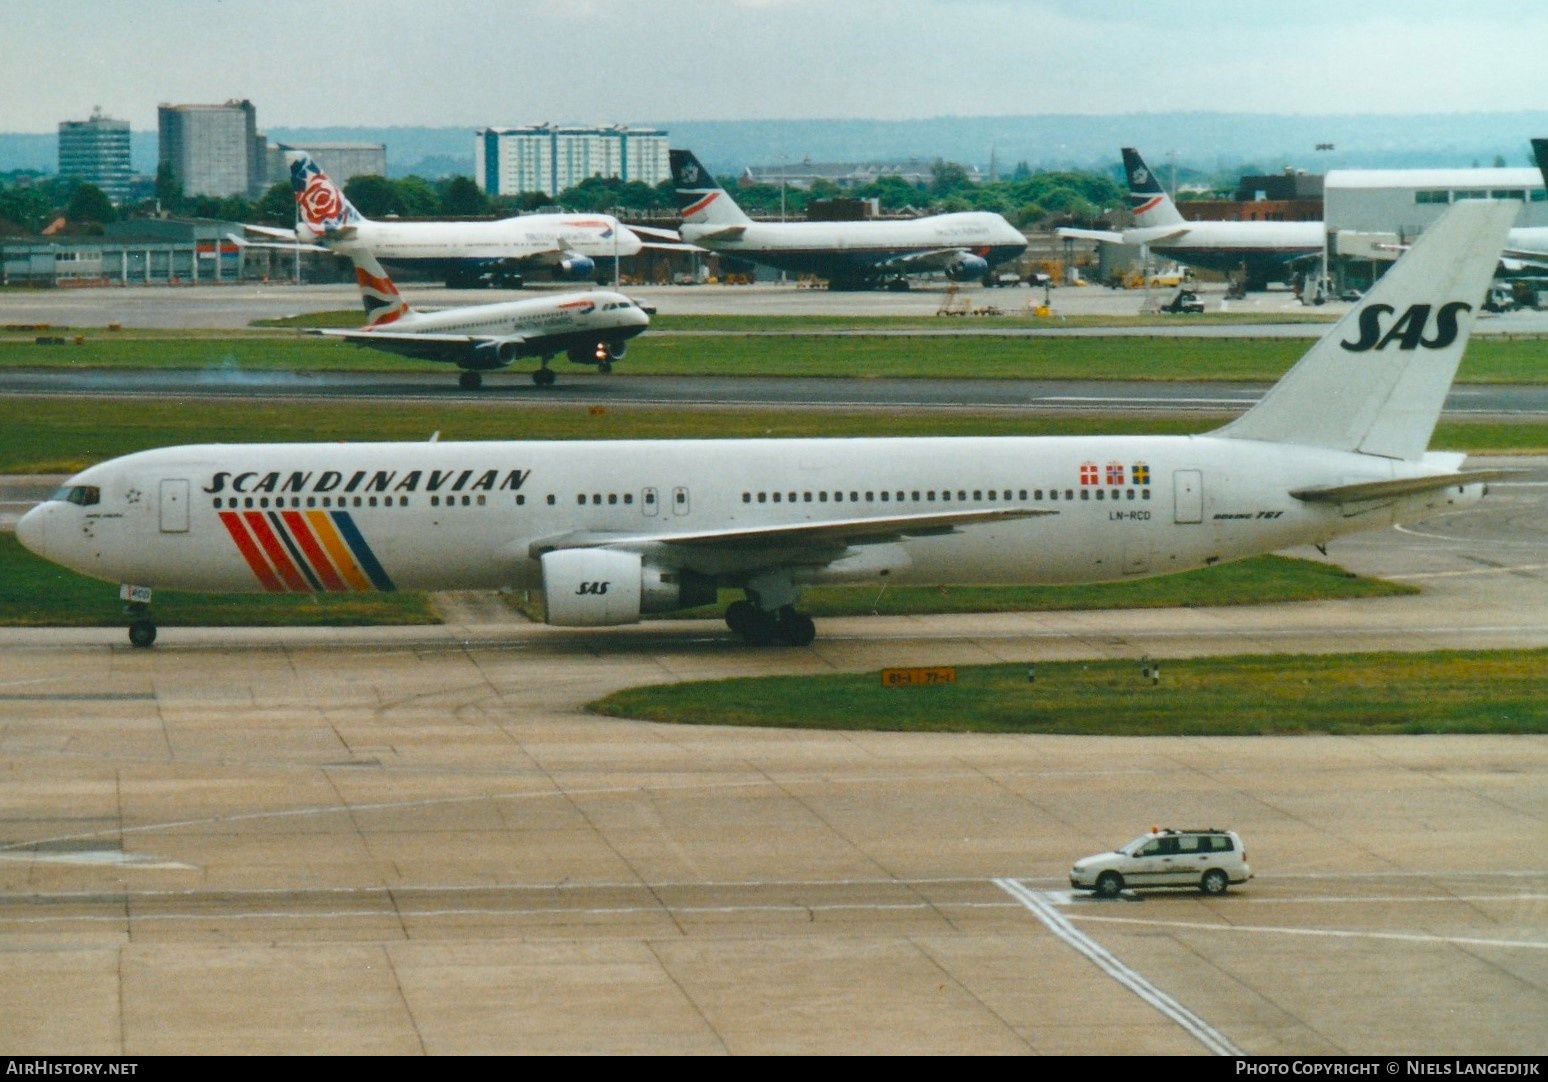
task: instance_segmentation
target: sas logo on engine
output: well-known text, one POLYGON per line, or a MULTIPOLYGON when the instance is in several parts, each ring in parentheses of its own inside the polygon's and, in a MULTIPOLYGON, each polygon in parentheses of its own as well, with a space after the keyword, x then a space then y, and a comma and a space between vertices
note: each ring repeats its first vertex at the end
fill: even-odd
POLYGON ((1384 349, 1396 339, 1400 350, 1413 350, 1417 348, 1444 349, 1457 339, 1459 312, 1472 311, 1472 305, 1457 300, 1441 306, 1434 314, 1434 337, 1425 337, 1429 325, 1432 305, 1424 304, 1412 305, 1383 331, 1383 319, 1396 311, 1391 305, 1371 304, 1359 312, 1359 338, 1353 342, 1344 340, 1339 343, 1343 349, 1355 352, 1384 349))
POLYGON ((587 595, 592 596, 601 596, 607 594, 610 581, 581 581, 576 592, 577 596, 587 595))

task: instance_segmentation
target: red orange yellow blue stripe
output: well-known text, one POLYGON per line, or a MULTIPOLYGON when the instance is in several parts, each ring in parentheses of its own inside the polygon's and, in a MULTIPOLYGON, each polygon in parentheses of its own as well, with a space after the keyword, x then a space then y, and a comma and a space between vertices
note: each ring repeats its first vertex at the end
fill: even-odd
POLYGON ((238 550, 261 585, 269 592, 337 592, 392 591, 396 588, 348 512, 310 511, 306 512, 226 511, 218 515, 238 550))

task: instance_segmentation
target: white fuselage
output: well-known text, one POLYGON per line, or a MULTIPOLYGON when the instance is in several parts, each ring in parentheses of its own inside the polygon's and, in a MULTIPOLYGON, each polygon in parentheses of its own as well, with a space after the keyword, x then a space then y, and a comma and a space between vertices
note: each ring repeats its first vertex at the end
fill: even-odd
MULTIPOLYGON (((367 220, 355 224, 349 234, 332 242, 342 249, 358 243, 384 262, 509 260, 515 262, 547 259, 557 252, 572 252, 597 260, 631 256, 642 249, 639 237, 611 216, 603 214, 537 214, 484 222, 402 222, 367 220)), ((308 232, 303 239, 314 239, 308 232)))
POLYGON ((1227 253, 1282 253, 1287 257, 1320 252, 1324 242, 1322 222, 1258 222, 1196 221, 1166 226, 1134 227, 1123 230, 1123 243, 1131 245, 1147 244, 1158 254, 1216 251, 1227 253))
POLYGON ((632 335, 648 326, 649 316, 626 296, 610 291, 596 290, 583 293, 575 293, 424 312, 416 310, 406 317, 380 326, 381 332, 395 334, 452 334, 479 337, 502 337, 515 336, 535 340, 556 336, 592 334, 604 339, 610 331, 625 330, 632 335))
MULTIPOLYGON (((860 269, 912 254, 961 249, 986 257, 991 265, 1020 255, 1027 247, 1026 238, 999 215, 985 212, 962 212, 901 221, 749 223, 739 232, 722 223, 683 224, 681 231, 683 240, 715 251, 794 270, 809 270, 817 274, 836 266, 860 269)), ((937 269, 922 263, 917 270, 937 269)))
POLYGON ((693 570, 729 585, 781 560, 797 565, 797 583, 875 581, 934 584, 1080 583, 1168 574, 1404 521, 1476 502, 1481 484, 1343 507, 1292 498, 1292 490, 1446 472, 1440 467, 1357 454, 1214 437, 889 438, 702 441, 243 444, 173 447, 125 456, 84 470, 62 492, 92 492, 91 499, 53 499, 28 512, 16 530, 26 547, 67 567, 109 581, 180 590, 281 592, 536 587, 542 578, 538 551, 561 543, 627 544, 661 567, 693 570), (805 561, 800 549, 773 539, 737 546, 696 546, 691 535, 969 509, 1022 509, 1035 514, 918 537, 898 536, 805 561))

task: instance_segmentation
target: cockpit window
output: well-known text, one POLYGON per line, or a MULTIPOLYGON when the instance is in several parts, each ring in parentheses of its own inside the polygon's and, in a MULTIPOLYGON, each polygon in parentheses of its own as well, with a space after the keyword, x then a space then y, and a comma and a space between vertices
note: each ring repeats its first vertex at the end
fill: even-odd
POLYGON ((100 489, 96 486, 76 486, 63 486, 53 494, 52 500, 67 502, 82 506, 91 506, 100 503, 100 489))

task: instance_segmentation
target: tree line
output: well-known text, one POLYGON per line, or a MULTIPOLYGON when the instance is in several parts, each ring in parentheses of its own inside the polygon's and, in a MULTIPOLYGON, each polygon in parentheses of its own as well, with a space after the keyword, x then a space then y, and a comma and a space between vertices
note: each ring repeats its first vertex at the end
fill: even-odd
MULTIPOLYGON (((978 210, 999 213, 1019 227, 1092 222, 1124 203, 1123 192, 1109 176, 1077 171, 1034 171, 1022 162, 1007 178, 979 184, 961 164, 936 159, 927 181, 917 184, 895 175, 884 175, 861 187, 844 188, 824 179, 802 188, 765 183, 744 185, 732 176, 720 180, 749 215, 804 217, 811 202, 836 198, 875 199, 881 213, 892 215, 978 210)), ((116 207, 97 186, 74 179, 27 173, 0 175, 0 226, 13 233, 37 234, 61 216, 70 223, 70 233, 100 233, 102 225, 123 218, 158 216, 197 217, 284 227, 295 223, 295 205, 289 181, 274 184, 257 197, 185 196, 166 162, 156 174, 153 197, 116 207)), ((591 177, 551 198, 538 191, 490 197, 468 176, 390 178, 363 174, 344 184, 346 196, 367 218, 478 218, 550 210, 631 214, 670 214, 677 206, 672 180, 653 185, 607 177, 591 177)))

